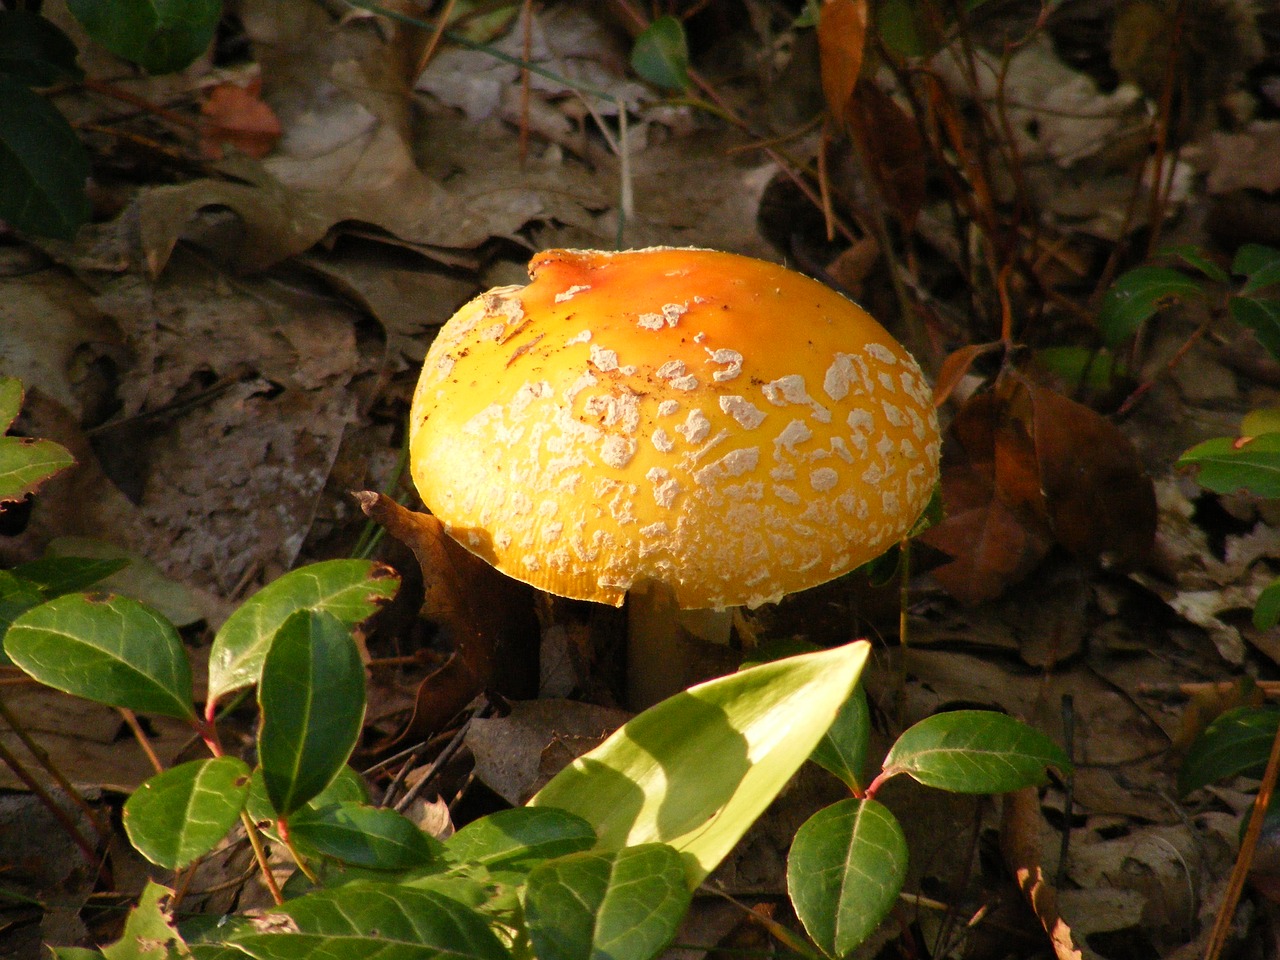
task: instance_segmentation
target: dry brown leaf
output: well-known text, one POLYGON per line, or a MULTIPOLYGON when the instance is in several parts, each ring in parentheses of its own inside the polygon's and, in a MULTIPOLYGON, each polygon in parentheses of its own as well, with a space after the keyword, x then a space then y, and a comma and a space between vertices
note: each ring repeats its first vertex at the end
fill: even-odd
POLYGON ((859 79, 865 46, 868 18, 867 0, 828 0, 821 8, 817 32, 820 53, 821 83, 829 114, 839 128, 844 129, 848 122, 846 110, 859 79))
POLYGON ((1058 913, 1057 891, 1045 876, 1040 859, 1040 840, 1041 816, 1038 792, 1033 786, 1003 796, 1003 813, 1000 837, 1003 855, 1028 904, 1049 937, 1055 956, 1060 960, 1082 960, 1082 955, 1073 942, 1071 929, 1058 913))
POLYGON ((851 136, 858 145, 865 166, 883 202, 896 216, 906 232, 911 230, 926 199, 927 159, 926 147, 916 124, 894 100, 874 83, 862 83, 854 90, 845 107, 845 122, 851 136))
POLYGON ((419 740, 439 731, 476 696, 492 686, 511 696, 529 695, 537 690, 536 629, 530 587, 503 575, 465 549, 445 533, 442 524, 432 515, 410 511, 382 494, 365 491, 354 494, 364 513, 412 550, 422 570, 425 594, 423 614, 438 625, 444 638, 453 645, 453 654, 420 684, 412 720, 387 747, 409 740, 419 740))

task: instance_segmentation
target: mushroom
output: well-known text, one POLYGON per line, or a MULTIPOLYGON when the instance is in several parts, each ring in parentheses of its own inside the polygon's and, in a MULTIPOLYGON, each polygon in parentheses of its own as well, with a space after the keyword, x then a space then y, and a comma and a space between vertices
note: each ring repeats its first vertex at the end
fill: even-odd
POLYGON ((906 534, 927 505, 938 477, 939 433, 929 385, 911 356, 868 313, 824 285, 773 263, 713 250, 662 247, 618 252, 549 250, 532 258, 529 285, 496 287, 466 304, 442 327, 426 358, 410 411, 411 474, 424 502, 459 543, 506 574, 555 595, 629 606, 628 689, 632 707, 643 707, 664 696, 679 643, 670 611, 755 607, 834 578, 881 554, 906 534))

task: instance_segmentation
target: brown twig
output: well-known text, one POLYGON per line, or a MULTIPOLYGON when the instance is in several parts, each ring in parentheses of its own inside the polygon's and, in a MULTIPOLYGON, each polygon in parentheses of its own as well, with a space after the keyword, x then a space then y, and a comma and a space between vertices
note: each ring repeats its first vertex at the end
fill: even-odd
POLYGON ((118 710, 153 767, 157 773, 163 773, 165 768, 151 744, 149 738, 139 723, 135 713, 127 708, 119 707, 118 710))

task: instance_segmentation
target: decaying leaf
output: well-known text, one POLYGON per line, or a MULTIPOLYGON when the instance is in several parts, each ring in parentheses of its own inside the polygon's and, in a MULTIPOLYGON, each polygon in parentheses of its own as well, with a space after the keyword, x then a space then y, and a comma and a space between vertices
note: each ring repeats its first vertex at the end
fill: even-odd
POLYGON ((212 88, 200 109, 205 121, 201 126, 201 149, 205 156, 220 160, 223 155, 222 144, 229 144, 249 157, 260 159, 271 151, 282 133, 280 121, 270 106, 261 99, 262 77, 255 77, 247 86, 225 83, 212 88))
POLYGON ((452 655, 420 684, 413 717, 395 742, 438 732, 477 695, 493 686, 511 695, 531 694, 536 689, 537 672, 530 662, 536 651, 531 588, 500 573, 449 537, 435 516, 407 510, 385 495, 365 491, 354 494, 364 513, 412 550, 422 570, 425 593, 423 615, 437 624, 454 649, 452 655))
POLYGON ((868 0, 828 0, 822 7, 817 31, 820 54, 822 88, 829 114, 839 128, 844 129, 848 122, 846 109, 857 85, 864 53, 868 19, 868 0))
POLYGON ((961 407, 950 429, 951 458, 944 460, 942 486, 947 518, 921 536, 924 541, 952 556, 952 561, 933 572, 946 591, 968 603, 997 597, 1008 585, 1029 573, 1055 543, 1080 557, 1105 556, 1123 565, 1142 560, 1154 540, 1156 514, 1154 490, 1130 442, 1117 428, 1094 411, 1017 375, 1008 375, 987 393, 976 395, 961 407))

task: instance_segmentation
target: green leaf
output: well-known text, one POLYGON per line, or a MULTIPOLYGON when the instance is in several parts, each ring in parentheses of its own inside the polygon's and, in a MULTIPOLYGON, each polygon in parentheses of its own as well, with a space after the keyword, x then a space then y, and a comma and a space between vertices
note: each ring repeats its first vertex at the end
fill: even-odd
POLYGON ((316 958, 375 958, 379 960, 466 960, 510 960, 509 954, 481 916, 466 906, 435 891, 387 883, 359 882, 303 896, 263 915, 266 925, 279 916, 291 917, 298 932, 270 934, 256 933, 236 934, 231 942, 257 960, 312 960, 316 958))
POLYGON ((684 854, 688 883, 694 887, 718 864, 812 752, 850 696, 865 664, 870 645, 862 641, 837 648, 767 663, 693 687, 653 707, 632 719, 601 745, 562 770, 529 803, 534 806, 563 808, 583 817, 595 828, 604 851, 657 841, 669 844, 684 854))
POLYGON ((459 861, 480 864, 494 870, 526 872, 543 861, 568 854, 591 849, 597 842, 596 833, 584 818, 553 807, 521 807, 494 813, 467 824, 445 842, 446 849, 459 861))
POLYGON ((111 574, 101 582, 100 589, 130 597, 152 607, 180 628, 202 620, 204 615, 191 590, 185 584, 167 577, 153 561, 119 544, 82 536, 55 537, 46 547, 46 558, 52 561, 61 558, 76 557, 123 564, 120 570, 111 574))
POLYGON ((1280 433, 1271 433, 1249 438, 1215 438, 1197 445, 1184 453, 1177 463, 1179 467, 1196 467, 1196 479, 1199 484, 1218 493, 1231 493, 1242 489, 1262 498, 1280 498, 1280 433))
POLYGON ((1261 630, 1268 630, 1275 626, 1280 620, 1280 578, 1274 580, 1263 589, 1256 602, 1252 619, 1255 627, 1261 630))
POLYGON ((1204 294, 1199 282, 1172 268, 1153 266, 1141 266, 1123 273, 1105 293, 1099 308, 1098 324, 1106 345, 1114 348, 1134 335, 1143 322, 1168 305, 1204 294))
POLYGON ((890 811, 875 800, 847 799, 820 810, 798 829, 788 857, 787 880, 789 897, 810 938, 829 956, 840 957, 849 953, 870 935, 892 908, 904 883, 908 862, 908 849, 902 829, 890 811))
POLYGON ((80 80, 83 75, 76 62, 78 54, 75 45, 65 33, 45 17, 27 10, 0 10, 0 73, 9 75, 23 83, 37 87, 47 87, 64 80, 80 80))
POLYGON ((258 749, 265 790, 278 816, 286 817, 322 791, 345 765, 359 737, 365 713, 365 681, 363 665, 349 626, 325 611, 302 610, 290 616, 280 628, 265 658, 258 695, 261 718, 258 737, 258 749))
POLYGON ((1247 244, 1240 247, 1237 251, 1232 264, 1232 274, 1245 276, 1246 280, 1239 292, 1244 295, 1280 282, 1280 250, 1270 247, 1254 244, 1247 244))
POLYGON ((0 73, 0 100, 5 106, 0 112, 0 218, 16 229, 44 236, 71 240, 80 226, 88 220, 90 207, 85 191, 89 168, 88 155, 77 136, 61 113, 23 84, 9 76, 0 73))
POLYGON ((38 587, 45 597, 50 598, 87 589, 127 566, 130 561, 121 558, 67 557, 48 556, 13 567, 13 574, 38 587))
POLYGON ((1228 301, 1229 313, 1236 322, 1254 331, 1256 337, 1273 358, 1280 359, 1280 300, 1235 296, 1228 301))
POLYGON ((1201 248, 1193 244, 1181 244, 1164 247, 1157 252, 1157 256, 1176 258, 1214 282, 1223 284, 1230 283, 1230 275, 1217 263, 1208 257, 1201 248))
MULTIPOLYGON (((0 641, 2 641, 11 623, 24 612, 37 606, 44 601, 44 597, 35 585, 16 576, 11 571, 0 571, 0 641)), ((0 663, 10 662, 0 648, 0 663)))
POLYGON ((991 711, 963 710, 937 714, 917 723, 902 734, 885 759, 882 777, 905 773, 925 785, 960 793, 1003 793, 1046 782, 1046 767, 1052 766, 1066 772, 1071 765, 1063 751, 1043 734, 1007 715, 991 711))
POLYGON ((526 902, 526 918, 535 954, 541 960, 645 960, 658 954, 672 939, 691 902, 681 855, 665 844, 646 844, 611 852, 579 853, 548 861, 529 874, 526 902))
POLYGON ((14 377, 0 376, 0 434, 8 430, 20 412, 24 393, 21 381, 14 377))
MULTIPOLYGON (((328 806, 345 803, 367 804, 370 800, 368 789, 360 775, 349 766, 344 766, 330 784, 304 806, 305 810, 318 810, 328 806)), ((262 771, 260 766, 254 770, 250 780, 250 788, 246 808, 251 818, 257 823, 270 825, 275 818, 275 812, 267 795, 262 776, 262 771)))
POLYGON ((382 603, 394 596, 400 581, 388 567, 365 560, 335 560, 310 565, 290 572, 260 590, 232 614, 217 633, 210 652, 209 669, 209 700, 216 701, 229 692, 257 683, 265 655, 276 632, 288 617, 299 610, 324 610, 352 627, 370 618, 382 603))
POLYGON ((289 819, 289 835, 304 853, 329 857, 345 863, 372 869, 397 870, 420 866, 444 859, 444 846, 403 815, 394 810, 347 802, 314 809, 302 809, 289 819))
POLYGON ((835 721, 812 754, 811 759, 838 778, 855 791, 861 791, 865 786, 864 775, 869 747, 870 725, 870 711, 865 692, 860 684, 838 713, 835 721))
POLYGON ((1188 750, 1178 771, 1178 792, 1183 795, 1211 783, 1239 775, 1260 777, 1267 762, 1280 719, 1280 708, 1243 706, 1226 711, 1214 720, 1196 739, 1188 750))
POLYGON ((631 55, 631 66, 638 76, 665 90, 684 91, 691 85, 688 73, 689 55, 686 36, 682 22, 674 16, 665 15, 657 18, 636 38, 631 55))
POLYGON ((189 949, 174 926, 167 906, 174 891, 148 880, 139 899, 139 904, 127 915, 122 939, 101 949, 106 960, 173 960, 192 956, 189 949))
POLYGON ((152 863, 170 870, 181 869, 214 848, 238 820, 247 797, 250 772, 247 764, 235 757, 223 756, 184 763, 148 779, 133 793, 123 807, 123 823, 132 845, 152 863))
POLYGON ((1074 390, 1083 387, 1101 391, 1109 388, 1115 378, 1127 374, 1124 365, 1115 355, 1107 350, 1073 346, 1044 347, 1033 352, 1033 357, 1035 365, 1050 372, 1074 390))
POLYGON ((67 0, 67 6, 93 39, 114 54, 137 64, 150 73, 158 74, 181 70, 203 53, 212 41, 222 13, 222 0, 110 0, 67 0))
POLYGON ((22 614, 11 625, 4 639, 5 650, 14 663, 41 683, 72 694, 112 706, 194 720, 191 668, 183 644, 171 623, 139 602, 120 596, 69 594, 49 601, 22 614))

